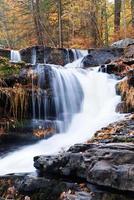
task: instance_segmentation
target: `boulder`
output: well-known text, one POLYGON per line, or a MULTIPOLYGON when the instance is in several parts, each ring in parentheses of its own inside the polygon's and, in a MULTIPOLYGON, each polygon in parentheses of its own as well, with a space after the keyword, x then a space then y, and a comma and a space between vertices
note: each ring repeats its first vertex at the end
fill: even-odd
POLYGON ((123 39, 113 43, 111 46, 117 48, 124 48, 132 44, 134 44, 134 39, 128 38, 124 39, 123 39))
MULTIPOLYGON (((82 146, 82 153, 81 151, 72 153, 72 148, 67 152, 56 155, 50 156, 38 156, 34 158, 34 165, 36 169, 38 169, 39 173, 45 176, 50 174, 54 176, 63 177, 67 177, 72 180, 72 176, 74 180, 84 180, 90 183, 111 188, 116 189, 122 191, 129 191, 134 192, 134 159, 133 161, 134 155, 134 144, 130 143, 112 143, 110 144, 100 144, 92 145, 88 144, 88 145, 83 144, 84 148, 82 146), (83 153, 83 148, 85 150, 83 153)), ((81 145, 75 145, 73 148, 73 152, 75 148, 80 150, 81 145)))
POLYGON ((115 60, 123 55, 124 51, 123 49, 109 48, 104 48, 100 49, 89 49, 88 51, 88 55, 84 57, 82 61, 83 67, 84 68, 92 67, 110 63, 110 62, 115 60))

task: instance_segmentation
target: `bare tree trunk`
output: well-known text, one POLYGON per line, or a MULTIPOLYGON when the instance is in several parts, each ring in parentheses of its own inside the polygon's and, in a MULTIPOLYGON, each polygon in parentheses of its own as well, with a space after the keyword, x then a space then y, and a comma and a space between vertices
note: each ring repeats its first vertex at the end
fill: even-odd
POLYGON ((126 11, 125 13, 126 7, 126 0, 122 0, 122 7, 123 19, 124 33, 124 38, 126 38, 127 34, 127 29, 126 16, 126 11))
POLYGON ((109 37, 108 24, 107 9, 107 2, 108 1, 104 0, 104 3, 102 5, 102 20, 104 18, 103 22, 104 24, 104 45, 107 47, 109 44, 109 37))
POLYGON ((96 47, 97 45, 97 37, 98 35, 96 29, 97 22, 96 13, 95 5, 96 1, 94 0, 91 1, 90 10, 90 34, 92 39, 92 43, 93 47, 96 47))
POLYGON ((132 26, 134 29, 134 0, 131 0, 131 8, 132 20, 132 26))
POLYGON ((114 13, 114 31, 116 34, 120 32, 120 23, 121 9, 121 0, 114 0, 115 4, 114 13))
POLYGON ((40 45, 44 45, 44 33, 41 22, 40 7, 40 0, 33 0, 31 1, 32 5, 33 16, 35 27, 37 39, 38 44, 40 45))
POLYGON ((62 30, 63 32, 62 28, 62 24, 63 26, 62 21, 62 5, 61 0, 58 0, 58 17, 59 31, 59 47, 62 48, 63 48, 63 37, 62 30))

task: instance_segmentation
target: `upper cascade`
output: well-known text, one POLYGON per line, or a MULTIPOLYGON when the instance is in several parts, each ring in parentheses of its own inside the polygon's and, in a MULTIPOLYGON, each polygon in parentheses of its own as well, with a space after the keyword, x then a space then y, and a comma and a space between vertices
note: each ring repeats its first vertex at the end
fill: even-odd
POLYGON ((22 60, 27 63, 30 63, 34 65, 41 63, 39 64, 52 64, 64 66, 69 63, 73 63, 72 62, 77 60, 87 55, 88 54, 88 50, 73 49, 59 48, 54 48, 43 46, 35 46, 24 49, 21 49, 20 52, 22 60))
POLYGON ((19 51, 17 50, 11 50, 11 61, 14 62, 20 62, 21 60, 21 56, 19 51))

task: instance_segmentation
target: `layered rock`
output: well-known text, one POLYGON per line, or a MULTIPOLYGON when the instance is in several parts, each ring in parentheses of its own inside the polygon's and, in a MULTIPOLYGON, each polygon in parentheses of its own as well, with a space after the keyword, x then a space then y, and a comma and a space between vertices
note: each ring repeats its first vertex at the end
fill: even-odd
POLYGON ((58 65, 62 65, 62 66, 68 63, 72 60, 73 61, 74 59, 73 54, 70 50, 62 48, 54 48, 42 46, 32 46, 34 47, 29 47, 25 49, 20 49, 21 59, 27 63, 31 63, 36 64, 32 62, 34 62, 34 59, 36 59, 35 63, 46 63, 58 65))
POLYGON ((74 147, 70 148, 68 152, 56 155, 50 156, 38 156, 34 158, 34 165, 41 175, 45 176, 52 175, 50 176, 67 177, 72 180, 72 178, 76 180, 84 180, 90 183, 107 187, 113 188, 118 190, 127 191, 134 191, 134 160, 133 162, 134 154, 134 144, 127 143, 121 144, 123 143, 113 143, 109 144, 91 144, 75 145, 74 147))

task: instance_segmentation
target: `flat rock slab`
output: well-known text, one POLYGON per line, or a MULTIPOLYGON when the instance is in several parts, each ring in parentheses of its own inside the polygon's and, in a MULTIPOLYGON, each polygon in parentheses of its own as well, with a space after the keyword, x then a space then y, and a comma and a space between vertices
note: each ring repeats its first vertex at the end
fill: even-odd
POLYGON ((109 144, 84 144, 76 145, 68 150, 70 151, 58 155, 48 156, 38 156, 34 158, 34 165, 37 170, 44 176, 51 174, 51 175, 61 177, 67 177, 71 179, 75 179, 80 180, 82 179, 90 183, 115 189, 123 191, 129 191, 134 192, 134 143, 111 143, 109 144))

